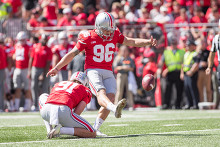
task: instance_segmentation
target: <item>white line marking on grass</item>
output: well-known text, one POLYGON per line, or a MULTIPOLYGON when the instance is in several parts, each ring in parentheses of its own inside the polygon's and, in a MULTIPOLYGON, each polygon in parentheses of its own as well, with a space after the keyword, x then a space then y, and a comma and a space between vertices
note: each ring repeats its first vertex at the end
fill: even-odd
POLYGON ((0 119, 18 119, 31 118, 40 118, 40 115, 18 115, 12 116, 14 115, 10 115, 6 116, 0 116, 0 119))
POLYGON ((168 132, 154 133, 148 133, 151 134, 166 134, 179 133, 183 133, 196 132, 203 132, 216 131, 220 131, 220 129, 207 129, 203 130, 197 130, 183 131, 178 131, 168 132))
POLYGON ((165 126, 182 126, 184 124, 168 124, 166 125, 162 125, 165 126))
MULTIPOLYGON (((220 131, 220 129, 207 129, 203 130, 195 130, 185 131, 181 131, 165 132, 152 133, 144 134, 136 134, 122 135, 112 136, 102 137, 98 137, 95 139, 104 138, 116 138, 125 137, 140 136, 154 135, 163 134, 170 134, 183 133, 198 132, 205 132, 216 131, 220 131)), ((42 143, 51 142, 64 141, 63 139, 61 140, 50 140, 34 141, 30 141, 18 142, 14 142, 0 143, 0 145, 18 144, 23 144, 38 143, 42 143)), ((76 138, 74 139, 66 139, 69 141, 77 141, 83 139, 93 139, 91 138, 76 138)))
POLYGON ((56 140, 43 140, 41 141, 31 141, 17 142, 12 142, 4 143, 0 143, 0 145, 4 145, 15 144, 24 144, 37 143, 44 143, 52 141, 58 141, 56 140))
POLYGON ((30 124, 28 125, 4 125, 0 126, 0 128, 9 127, 23 127, 36 126, 44 126, 44 124, 30 124))
POLYGON ((113 125, 108 125, 111 126, 115 127, 124 126, 130 126, 127 124, 115 124, 113 125))
POLYGON ((220 129, 208 129, 204 130, 196 130, 184 131, 180 131, 166 132, 151 133, 147 134, 135 134, 123 135, 113 136, 101 137, 104 138, 116 138, 125 137, 140 136, 154 135, 163 134, 174 134, 183 133, 198 132, 205 132, 216 131, 220 131, 220 129))
MULTIPOLYGON (((120 122, 129 122, 127 121, 132 122, 134 122, 138 121, 139 123, 140 119, 142 121, 157 121, 172 120, 187 120, 202 119, 220 119, 220 117, 209 117, 211 116, 205 117, 187 117, 173 118, 157 118, 159 119, 155 118, 148 118, 146 115, 146 119, 145 117, 144 119, 142 115, 142 119, 135 118, 130 120, 128 119, 124 120, 126 119, 123 120, 124 117, 122 115, 122 119, 120 119, 120 122)), ((118 122, 118 120, 108 120, 105 122, 118 122)))

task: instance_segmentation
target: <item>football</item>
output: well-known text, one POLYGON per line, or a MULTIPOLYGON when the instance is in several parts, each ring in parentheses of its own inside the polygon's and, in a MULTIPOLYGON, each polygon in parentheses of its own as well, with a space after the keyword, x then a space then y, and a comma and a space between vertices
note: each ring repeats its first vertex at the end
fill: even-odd
POLYGON ((155 79, 153 75, 151 74, 147 74, 147 76, 146 74, 142 80, 142 87, 145 89, 143 90, 150 91, 155 87, 155 79))

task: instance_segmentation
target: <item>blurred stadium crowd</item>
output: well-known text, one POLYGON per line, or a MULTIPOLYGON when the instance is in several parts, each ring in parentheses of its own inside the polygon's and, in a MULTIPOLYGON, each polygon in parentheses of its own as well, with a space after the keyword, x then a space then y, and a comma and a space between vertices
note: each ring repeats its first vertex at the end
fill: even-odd
MULTIPOLYGON (((116 102, 124 97, 128 99, 127 109, 132 110, 138 107, 155 107, 155 97, 162 96, 162 109, 198 109, 199 102, 212 102, 214 108, 218 108, 219 99, 219 95, 216 70, 218 65, 218 60, 216 56, 212 74, 206 76, 205 71, 208 65, 207 61, 213 38, 219 32, 218 27, 220 15, 220 0, 0 0, 0 55, 1 59, 0 64, 0 112, 9 111, 19 111, 19 107, 23 107, 23 111, 38 111, 38 96, 44 92, 49 92, 51 88, 56 82, 69 79, 71 73, 79 70, 83 72, 83 68, 85 56, 83 52, 78 55, 68 66, 63 68, 57 77, 52 78, 44 76, 48 70, 56 64, 76 44, 77 38, 77 34, 81 31, 89 30, 94 28, 95 19, 98 13, 105 11, 110 12, 115 18, 119 29, 126 37, 149 38, 151 35, 159 41, 156 47, 147 46, 144 48, 137 48, 122 46, 118 46, 113 65, 113 70, 117 80, 117 85, 116 102), (150 92, 143 91, 141 84, 142 77, 148 74, 153 74, 155 78, 160 79, 161 84, 155 87, 161 87, 161 92, 155 89, 150 92), (181 72, 182 65, 189 66, 181 72), (188 57, 190 63, 185 63, 188 57), (192 70, 193 65, 194 63, 196 68, 192 70)), ((96 109, 95 100, 94 98, 88 108, 92 110, 96 109)))

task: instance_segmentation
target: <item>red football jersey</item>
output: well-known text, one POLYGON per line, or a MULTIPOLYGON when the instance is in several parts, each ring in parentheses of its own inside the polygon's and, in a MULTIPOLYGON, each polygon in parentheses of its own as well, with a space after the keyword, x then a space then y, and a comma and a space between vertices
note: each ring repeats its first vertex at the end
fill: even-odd
POLYGON ((81 101, 84 101, 87 105, 91 100, 92 94, 90 90, 86 87, 80 84, 68 81, 63 81, 56 84, 55 85, 52 90, 51 93, 48 98, 46 102, 47 103, 55 104, 60 105, 65 105, 69 107, 71 109, 75 108, 81 101))
POLYGON ((4 49, 8 57, 12 57, 14 52, 14 46, 4 46, 4 49))
POLYGON ((37 43, 39 44, 34 44, 33 47, 33 49, 31 53, 31 58, 32 56, 33 60, 32 66, 39 68, 45 68, 47 61, 51 61, 52 59, 52 52, 50 48, 46 46, 42 46, 41 43, 37 43))
POLYGON ((29 58, 30 48, 31 47, 26 44, 24 45, 16 44, 14 48, 15 49, 16 63, 16 68, 23 69, 28 68, 29 58))
POLYGON ((0 65, 0 69, 2 69, 6 68, 7 64, 7 55, 4 49, 3 50, 3 46, 0 46, 0 58, 1 56, 0 65))
POLYGON ((114 33, 113 39, 110 41, 104 41, 100 36, 96 34, 95 30, 85 31, 79 34, 78 41, 76 45, 77 49, 81 51, 85 49, 85 70, 91 68, 97 68, 101 69, 112 70, 112 65, 114 57, 114 53, 116 50, 116 44, 118 43, 122 44, 124 40, 124 37, 122 33, 117 29, 114 33))
MULTIPOLYGON (((61 60, 69 51, 73 49, 74 46, 70 44, 68 44, 66 48, 62 45, 55 45, 52 49, 53 54, 57 54, 59 56, 59 60, 61 60)), ((61 70, 67 70, 67 66, 68 65, 64 66, 61 70)))

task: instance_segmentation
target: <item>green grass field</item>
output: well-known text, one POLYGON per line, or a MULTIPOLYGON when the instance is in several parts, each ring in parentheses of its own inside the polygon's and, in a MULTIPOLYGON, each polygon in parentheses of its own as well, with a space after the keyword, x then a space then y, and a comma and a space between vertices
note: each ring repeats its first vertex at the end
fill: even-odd
MULTIPOLYGON (((205 147, 220 146, 220 110, 193 110, 185 111, 181 110, 177 111, 172 110, 168 111, 148 110, 140 111, 132 111, 134 112, 124 111, 121 119, 117 119, 111 114, 101 128, 102 132, 108 135, 108 137, 91 139, 81 139, 71 136, 61 136, 63 137, 49 140, 46 137, 46 130, 42 119, 41 118, 39 113, 0 113, 0 146, 40 146, 90 146, 130 146, 134 147, 143 146, 161 147, 166 146, 180 146, 193 147, 197 146, 199 147, 203 146, 205 147)), ((93 124, 97 115, 97 111, 90 112, 86 111, 81 115, 89 121, 89 122, 93 124)))

